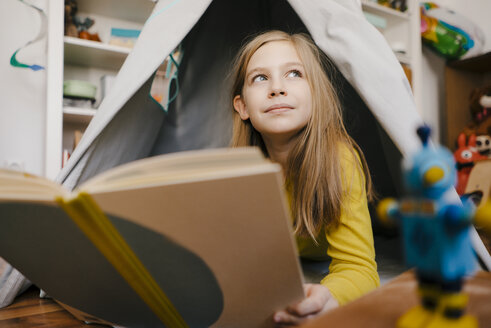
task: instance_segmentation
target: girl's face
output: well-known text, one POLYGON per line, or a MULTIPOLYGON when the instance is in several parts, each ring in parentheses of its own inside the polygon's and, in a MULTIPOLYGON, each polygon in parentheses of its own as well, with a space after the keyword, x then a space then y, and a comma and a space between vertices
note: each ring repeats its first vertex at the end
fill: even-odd
POLYGON ((289 138, 297 135, 299 131, 305 127, 312 114, 312 100, 310 87, 305 77, 305 69, 292 43, 288 41, 273 41, 263 45, 252 56, 247 67, 242 96, 238 95, 234 98, 234 107, 243 121, 249 119, 256 130, 266 139, 289 138))

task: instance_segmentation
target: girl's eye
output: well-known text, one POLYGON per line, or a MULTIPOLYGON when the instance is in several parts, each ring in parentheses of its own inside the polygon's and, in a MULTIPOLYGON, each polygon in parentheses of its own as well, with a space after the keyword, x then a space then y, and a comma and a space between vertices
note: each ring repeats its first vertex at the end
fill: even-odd
POLYGON ((289 71, 287 75, 289 77, 301 77, 302 75, 300 71, 296 70, 291 70, 293 71, 289 71))
POLYGON ((267 80, 265 79, 267 78, 263 75, 259 75, 255 76, 252 80, 254 82, 259 82, 267 80))

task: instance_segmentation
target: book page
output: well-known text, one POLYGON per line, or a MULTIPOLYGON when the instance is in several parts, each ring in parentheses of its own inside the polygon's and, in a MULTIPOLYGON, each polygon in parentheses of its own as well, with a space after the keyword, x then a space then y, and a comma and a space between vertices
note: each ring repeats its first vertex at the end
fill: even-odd
MULTIPOLYGON (((213 179, 199 179, 185 183, 161 184, 146 188, 134 188, 90 194, 94 201, 106 215, 109 220, 170 300, 190 327, 273 327, 272 313, 303 298, 302 277, 291 227, 291 220, 283 187, 281 168, 276 164, 270 163, 263 171, 213 179), (190 307, 197 299, 199 305, 190 307)), ((123 300, 112 301, 111 306, 124 308, 123 300)), ((124 326, 126 322, 116 322, 124 326)))
POLYGON ((37 199, 42 200, 52 200, 58 196, 63 196, 67 195, 67 191, 64 190, 63 187, 52 181, 41 177, 26 173, 4 169, 0 169, 0 200, 33 200, 37 199))
POLYGON ((136 161, 114 168, 95 177, 83 184, 77 189, 92 192, 98 192, 123 189, 133 187, 149 186, 154 184, 183 182, 203 178, 216 178, 220 176, 235 175, 248 172, 263 171, 271 162, 264 157, 258 148, 250 147, 242 148, 223 148, 181 152, 157 156, 136 161))

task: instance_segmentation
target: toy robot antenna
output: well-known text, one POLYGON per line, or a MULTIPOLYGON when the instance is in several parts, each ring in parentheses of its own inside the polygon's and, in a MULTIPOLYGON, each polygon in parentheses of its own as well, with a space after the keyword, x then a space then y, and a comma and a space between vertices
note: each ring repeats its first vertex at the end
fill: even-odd
POLYGON ((424 126, 420 126, 417 130, 417 133, 423 145, 426 146, 430 135, 431 134, 431 130, 429 126, 425 125, 422 125, 424 126))

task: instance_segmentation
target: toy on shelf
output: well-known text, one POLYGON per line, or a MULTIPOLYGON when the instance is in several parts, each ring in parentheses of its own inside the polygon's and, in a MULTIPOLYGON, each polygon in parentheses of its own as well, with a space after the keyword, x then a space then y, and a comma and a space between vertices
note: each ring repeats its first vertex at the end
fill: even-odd
POLYGON ((485 87, 474 89, 470 95, 470 113, 473 121, 467 125, 463 131, 467 136, 474 134, 477 136, 476 141, 476 148, 481 155, 491 158, 491 85, 485 87))
POLYGON ((405 12, 407 9, 407 1, 405 0, 377 0, 377 3, 384 6, 403 12, 405 12))
POLYGON ((490 158, 491 160, 491 136, 487 135, 480 135, 476 137, 476 148, 479 153, 486 158, 490 158))
POLYGON ((89 33, 88 30, 94 23, 94 20, 88 17, 82 19, 76 15, 78 10, 77 0, 65 0, 65 4, 64 17, 65 20, 64 25, 64 35, 72 37, 78 37, 78 38, 100 42, 101 41, 97 33, 89 33))
POLYGON ((99 33, 90 33, 89 34, 88 29, 94 25, 95 21, 92 19, 88 17, 83 18, 83 19, 77 16, 75 19, 78 29, 79 32, 78 35, 79 38, 82 39, 94 41, 101 42, 101 40, 98 34, 99 33))
POLYGON ((454 154, 454 158, 456 162, 457 172, 457 182, 456 187, 457 193, 461 196, 464 194, 469 176, 472 169, 476 161, 487 159, 487 157, 481 155, 478 151, 476 145, 476 135, 472 134, 469 138, 468 143, 466 143, 466 135, 463 133, 461 133, 458 138, 458 147, 454 154))
POLYGON ((75 16, 78 9, 78 5, 76 0, 65 0, 64 20, 64 35, 74 37, 78 37, 78 31, 77 26, 75 22, 75 16))
POLYGON ((473 90, 470 96, 470 109, 474 124, 477 129, 480 127, 486 129, 485 133, 489 131, 485 128, 491 127, 491 84, 490 86, 479 88, 473 90), (488 124, 483 125, 486 121, 488 124))
POLYGON ((476 24, 455 12, 445 8, 440 7, 434 3, 430 2, 425 2, 420 4, 421 28, 421 34, 423 42, 438 54, 449 59, 457 59, 475 56, 481 54, 484 44, 484 32, 476 24))
MULTIPOLYGON (((455 164, 451 152, 444 147, 432 147, 428 144, 430 129, 425 126, 419 128, 417 132, 423 145, 421 150, 403 162, 403 177, 407 195, 401 200, 383 199, 376 210, 381 221, 390 222, 397 221, 401 226, 407 267, 415 268, 418 284, 418 288, 421 304, 411 309, 398 320, 398 327, 477 327, 477 320, 465 312, 467 301, 467 295, 461 292, 464 277, 473 273, 477 262, 472 248, 469 231, 475 208, 471 202, 460 203, 451 203, 446 200, 444 195, 453 187, 456 179, 455 164)), ((486 213, 480 217, 482 222, 491 220, 486 213)))

